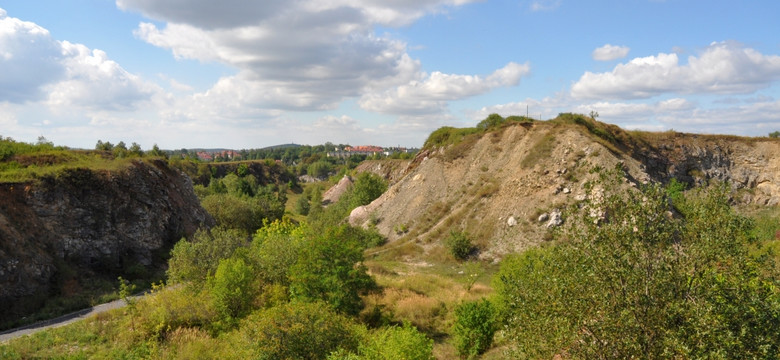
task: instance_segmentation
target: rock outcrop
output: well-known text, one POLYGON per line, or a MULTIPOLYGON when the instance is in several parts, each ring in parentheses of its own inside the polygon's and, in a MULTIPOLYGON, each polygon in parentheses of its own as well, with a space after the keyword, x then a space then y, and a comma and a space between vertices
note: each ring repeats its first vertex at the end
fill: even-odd
POLYGON ((468 232, 480 250, 480 258, 492 259, 536 245, 551 238, 550 232, 564 221, 556 210, 587 198, 585 183, 598 177, 592 170, 620 167, 624 170, 626 185, 635 186, 649 182, 666 183, 674 178, 691 186, 699 186, 714 180, 729 183, 734 191, 735 201, 760 205, 780 204, 780 142, 772 139, 674 133, 630 133, 606 124, 590 124, 596 131, 584 126, 551 122, 536 122, 509 126, 444 147, 429 147, 421 151, 405 170, 404 175, 379 198, 350 216, 350 224, 367 226, 370 213, 378 221, 376 228, 388 238, 390 246, 399 241, 418 245, 421 255, 435 254, 442 241, 452 230, 468 232), (394 232, 394 227, 402 225, 410 230, 403 233, 394 232))
POLYGON ((47 177, 31 183, 0 184, 0 295, 0 317, 16 315, 34 309, 48 296, 62 292, 63 283, 74 278, 73 272, 79 272, 78 277, 94 274, 120 274, 130 266, 147 266, 158 265, 166 259, 158 253, 166 251, 181 238, 192 234, 200 227, 213 225, 213 220, 201 206, 193 191, 191 180, 179 170, 171 169, 164 160, 138 160, 121 169, 109 171, 82 169, 65 170, 55 177, 47 177))

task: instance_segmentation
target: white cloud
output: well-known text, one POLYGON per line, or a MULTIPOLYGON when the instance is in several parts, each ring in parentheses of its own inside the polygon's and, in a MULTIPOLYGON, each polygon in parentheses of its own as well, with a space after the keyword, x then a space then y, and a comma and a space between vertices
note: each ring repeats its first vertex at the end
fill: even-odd
POLYGON ((617 46, 609 44, 605 44, 605 45, 596 49, 592 53, 592 59, 599 61, 609 61, 625 57, 629 54, 630 48, 625 46, 617 46))
POLYGON ((100 50, 91 50, 83 45, 57 41, 51 37, 49 31, 35 24, 7 16, 5 11, 0 8, 0 91, 0 102, 23 103, 41 101, 45 100, 47 105, 63 108, 75 107, 93 109, 125 110, 133 107, 140 101, 148 100, 159 91, 157 87, 141 80, 123 69, 100 50))
POLYGON ((116 63, 108 58, 105 52, 98 50, 90 50, 86 46, 65 41, 61 43, 63 57, 62 65, 66 70, 65 80, 50 85, 46 89, 49 94, 48 105, 62 107, 77 107, 94 109, 115 110, 133 110, 140 102, 150 100, 152 96, 161 91, 157 86, 143 81, 139 77, 129 73, 116 63))
POLYGON ((138 11, 151 17, 168 22, 162 29, 151 23, 141 23, 135 33, 137 37, 153 45, 171 50, 175 57, 222 63, 238 69, 238 75, 223 79, 211 92, 226 92, 222 85, 229 83, 240 88, 258 91, 259 95, 244 100, 257 102, 248 105, 270 109, 320 110, 332 108, 346 98, 357 97, 367 92, 380 91, 409 82, 419 76, 420 63, 408 57, 406 44, 386 36, 378 36, 373 32, 376 26, 399 26, 406 25, 426 14, 440 12, 475 0, 407 0, 388 2, 379 0, 271 1, 268 6, 260 3, 233 1, 218 7, 234 7, 228 10, 217 10, 207 15, 202 14, 213 5, 208 1, 196 1, 187 9, 181 9, 181 0, 152 1, 148 0, 118 0, 117 4, 123 9, 138 11))
POLYGON ((768 87, 771 83, 780 79, 780 55, 764 55, 753 49, 731 42, 712 43, 698 56, 689 56, 687 64, 680 64, 677 54, 662 54, 634 59, 627 63, 617 65, 610 73, 595 73, 587 72, 572 86, 571 93, 575 98, 588 99, 602 98, 621 99, 648 98, 665 93, 690 94, 712 93, 717 94, 744 94, 768 87))
POLYGON ((45 97, 42 87, 47 84, 63 77, 66 72, 61 63, 63 57, 60 44, 52 38, 47 30, 35 24, 7 16, 4 10, 0 8, 0 70, 0 102, 24 103, 25 102, 39 100, 45 97))
POLYGON ((530 73, 530 66, 526 64, 509 63, 504 67, 485 77, 470 75, 457 75, 434 72, 429 75, 421 74, 419 78, 408 83, 386 91, 367 94, 362 97, 359 103, 363 109, 384 113, 401 114, 423 114, 438 113, 442 111, 448 101, 457 100, 485 93, 495 88, 517 85, 522 77, 530 73))
POLYGON ((561 1, 559 0, 533 0, 529 7, 531 11, 549 11, 557 9, 560 5, 561 1))

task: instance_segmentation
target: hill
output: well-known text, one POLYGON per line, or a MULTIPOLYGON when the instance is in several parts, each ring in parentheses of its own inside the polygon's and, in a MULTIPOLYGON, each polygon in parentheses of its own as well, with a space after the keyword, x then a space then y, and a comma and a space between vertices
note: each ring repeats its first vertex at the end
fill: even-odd
POLYGON ((466 231, 480 250, 480 259, 493 259, 537 245, 550 237, 559 220, 560 209, 585 198, 585 183, 595 178, 594 169, 621 167, 625 170, 625 184, 636 187, 649 182, 668 183, 672 178, 691 187, 704 185, 714 180, 731 184, 735 201, 764 205, 777 205, 780 201, 780 142, 773 139, 666 132, 662 133, 631 132, 579 115, 563 114, 556 119, 545 122, 510 122, 484 130, 443 128, 432 134, 425 147, 405 170, 402 178, 377 200, 353 212, 349 222, 366 226, 373 217, 378 230, 389 239, 386 253, 433 258, 443 253, 442 242, 452 231, 466 231))

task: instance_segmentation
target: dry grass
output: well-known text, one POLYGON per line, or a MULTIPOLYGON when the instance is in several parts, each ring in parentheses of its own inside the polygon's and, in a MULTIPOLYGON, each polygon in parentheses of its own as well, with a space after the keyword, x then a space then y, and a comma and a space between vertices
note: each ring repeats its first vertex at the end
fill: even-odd
POLYGON ((522 168, 531 168, 545 159, 547 159, 551 156, 552 152, 557 144, 555 136, 553 135, 551 130, 537 141, 532 147, 521 163, 522 168))

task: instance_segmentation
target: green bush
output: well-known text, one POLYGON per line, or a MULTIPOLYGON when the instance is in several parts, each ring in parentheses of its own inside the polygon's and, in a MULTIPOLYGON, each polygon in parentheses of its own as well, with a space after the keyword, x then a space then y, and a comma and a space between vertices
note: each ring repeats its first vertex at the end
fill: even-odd
POLYGON ((284 204, 280 203, 275 197, 267 194, 253 197, 232 195, 233 194, 215 194, 205 197, 202 201, 202 206, 206 210, 214 217, 218 226, 228 228, 244 230, 249 234, 253 233, 262 226, 264 220, 272 221, 276 219, 280 219, 284 213, 284 204))
POLYGON ((501 116, 498 114, 494 113, 491 114, 485 119, 479 122, 476 127, 481 130, 485 131, 500 126, 507 121, 501 116))
POLYGON ((621 188, 622 176, 606 176, 602 184, 604 198, 592 197, 578 209, 571 209, 570 226, 564 235, 567 240, 553 246, 527 251, 519 256, 506 259, 493 280, 500 310, 519 358, 550 358, 564 349, 573 358, 775 358, 780 354, 780 292, 778 286, 778 273, 764 257, 752 257, 748 251, 753 243, 750 221, 734 213, 729 204, 725 187, 688 193, 678 205, 682 218, 672 216, 666 191, 657 185, 649 186, 640 191, 621 188), (597 218, 593 209, 600 209, 609 215, 603 219, 597 218))
POLYGON ((494 335, 497 330, 497 325, 494 307, 486 298, 480 301, 464 303, 455 309, 455 322, 453 328, 453 334, 455 342, 455 346, 459 354, 472 358, 482 354, 489 349, 492 343, 494 335))
POLYGON ((331 354, 327 360, 394 360, 398 359, 411 360, 434 360, 432 353, 433 345, 434 341, 406 322, 403 326, 394 326, 381 328, 364 336, 364 339, 358 347, 357 353, 351 353, 344 350, 331 354))
POLYGON ((239 339, 252 349, 252 358, 273 360, 324 359, 330 354, 340 349, 353 352, 356 348, 358 341, 355 330, 355 326, 348 318, 336 313, 325 304, 319 303, 293 302, 254 313, 243 320, 241 325, 239 339))
POLYGON ((256 283, 253 269, 241 258, 230 258, 221 260, 213 278, 209 280, 210 290, 215 307, 225 321, 230 322, 234 319, 242 317, 250 311, 252 302, 258 291, 258 287, 256 283))
POLYGON ((351 204, 353 208, 360 206, 367 205, 380 196, 386 191, 388 186, 386 181, 378 175, 367 172, 363 172, 358 175, 350 191, 351 204))
POLYGON ((247 245, 246 235, 241 230, 218 228, 214 228, 210 230, 199 230, 193 236, 191 241, 184 239, 180 240, 171 251, 167 274, 169 282, 191 282, 200 284, 215 273, 220 261, 232 256, 236 249, 247 245))
POLYGON ((267 224, 255 233, 252 244, 252 256, 257 265, 258 275, 266 282, 285 286, 289 286, 289 270, 297 262, 306 243, 307 227, 303 225, 297 226, 288 221, 277 221, 267 224))
POLYGON ((339 312, 354 315, 358 314, 362 307, 362 301, 360 295, 376 286, 373 280, 366 272, 366 267, 362 265, 364 245, 349 226, 327 229, 324 233, 311 237, 302 248, 297 262, 289 270, 290 286, 290 292, 293 298, 308 301, 320 300, 329 304, 339 312))
POLYGON ((449 236, 446 241, 445 244, 450 253, 458 260, 465 260, 470 255, 474 248, 467 232, 451 231, 449 236))

